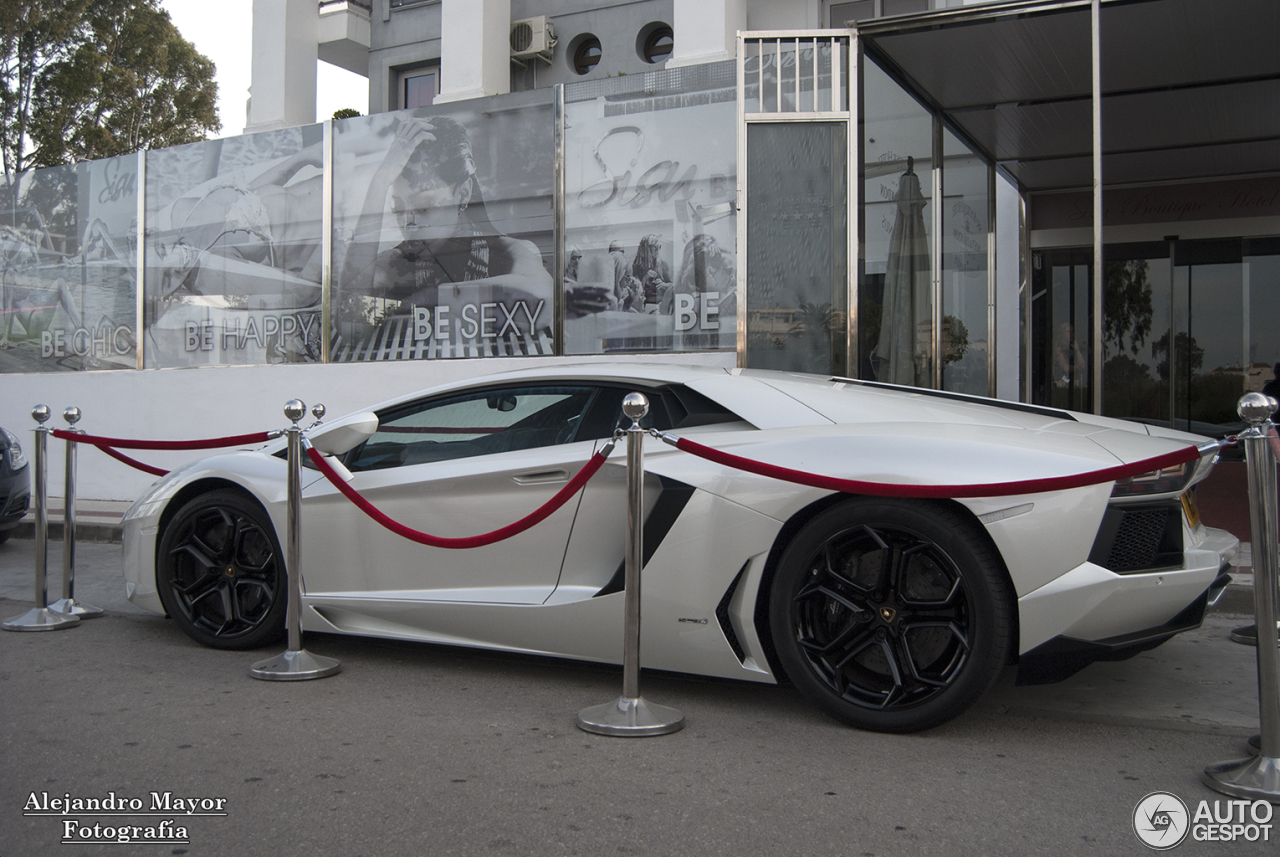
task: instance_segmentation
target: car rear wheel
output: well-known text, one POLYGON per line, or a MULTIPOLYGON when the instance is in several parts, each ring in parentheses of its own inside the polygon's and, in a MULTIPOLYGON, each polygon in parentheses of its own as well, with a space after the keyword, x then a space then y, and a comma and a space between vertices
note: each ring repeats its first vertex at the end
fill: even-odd
POLYGON ((161 538, 157 558, 157 589, 168 613, 186 634, 205 646, 224 649, 252 649, 272 642, 282 637, 287 603, 286 573, 281 551, 269 518, 256 502, 233 491, 214 491, 187 502, 170 521, 161 538))
POLYGON ((775 647, 785 671, 799 690, 831 715, 855 727, 873 731, 904 733, 932 728, 961 714, 991 687, 1009 658, 1011 644, 1012 595, 995 550, 959 511, 925 501, 869 498, 845 501, 822 512, 798 533, 783 553, 770 592, 770 621, 775 647))

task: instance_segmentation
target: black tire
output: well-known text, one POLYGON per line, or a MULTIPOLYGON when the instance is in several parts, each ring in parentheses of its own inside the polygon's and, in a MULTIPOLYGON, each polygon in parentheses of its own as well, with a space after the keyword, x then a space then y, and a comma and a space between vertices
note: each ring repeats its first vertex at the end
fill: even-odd
POLYGON ((859 729, 905 734, 935 727, 961 714, 989 689, 1007 663, 1011 646, 1012 595, 996 551, 957 510, 925 501, 866 498, 846 501, 827 509, 803 527, 783 552, 770 592, 770 625, 777 654, 789 678, 805 696, 836 718, 859 729))
POLYGON ((10 538, 12 534, 12 529, 0 531, 0 544, 7 542, 10 538))
POLYGON ((256 502, 237 492, 222 490, 201 495, 187 502, 171 519, 161 537, 157 554, 157 588, 166 610, 182 631, 199 643, 212 648, 239 650, 257 648, 282 638, 287 600, 286 570, 279 544, 268 516, 256 502))

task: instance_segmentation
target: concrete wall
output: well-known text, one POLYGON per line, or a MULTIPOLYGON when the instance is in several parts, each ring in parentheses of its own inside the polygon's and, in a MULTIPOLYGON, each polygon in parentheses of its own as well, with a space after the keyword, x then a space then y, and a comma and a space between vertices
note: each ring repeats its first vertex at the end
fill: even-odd
MULTIPOLYGON (((67 428, 61 414, 67 406, 77 406, 83 413, 79 427, 94 435, 154 440, 188 440, 257 432, 289 426, 281 411, 286 400, 297 397, 309 406, 323 402, 331 419, 418 390, 482 375, 557 364, 662 362, 731 368, 736 360, 734 352, 664 355, 631 355, 602 358, 528 358, 387 362, 363 364, 292 365, 0 375, 0 425, 17 435, 30 458, 34 422, 29 413, 36 404, 49 405, 54 415, 47 426, 67 428)), ((154 477, 117 462, 94 449, 85 447, 79 454, 77 494, 84 499, 131 500, 137 497, 154 481, 154 477)), ((132 458, 167 469, 214 453, 130 451, 132 458)), ((63 441, 50 439, 49 495, 63 496, 63 441)))

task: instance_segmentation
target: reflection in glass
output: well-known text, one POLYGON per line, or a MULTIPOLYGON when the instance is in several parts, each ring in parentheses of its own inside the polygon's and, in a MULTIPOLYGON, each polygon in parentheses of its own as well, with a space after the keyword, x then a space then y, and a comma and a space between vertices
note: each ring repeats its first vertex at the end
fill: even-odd
POLYGON ((1092 393, 1091 290, 1091 251, 1086 248, 1038 251, 1033 254, 1033 289, 1032 314, 1033 336, 1042 344, 1033 358, 1033 402, 1066 409, 1086 411, 1091 409, 1092 393))
POLYGON ((933 362, 932 302, 929 250, 932 240, 929 210, 932 194, 933 121, 929 113, 869 59, 864 62, 863 124, 864 144, 863 218, 865 223, 862 245, 864 269, 859 291, 859 377, 918 386, 932 386, 933 362))
POLYGON ((847 240, 847 141, 844 123, 805 122, 801 123, 754 123, 748 126, 747 151, 748 264, 747 273, 747 363, 750 367, 839 374, 846 374, 847 240))
POLYGON ((31 372, 88 369, 135 368, 137 157, 127 156, 5 176, 0 187, 0 360, 0 372, 31 372))
POLYGON ((943 242, 941 303, 942 307, 942 389, 976 395, 988 395, 988 248, 989 242, 988 165, 948 130, 943 131, 943 189, 942 232, 943 242))
POLYGON ((147 367, 163 367, 320 361, 320 310, 322 255, 321 227, 322 181, 321 125, 314 125, 202 142, 147 152, 146 213, 147 217, 145 315, 147 343, 144 352, 147 367))

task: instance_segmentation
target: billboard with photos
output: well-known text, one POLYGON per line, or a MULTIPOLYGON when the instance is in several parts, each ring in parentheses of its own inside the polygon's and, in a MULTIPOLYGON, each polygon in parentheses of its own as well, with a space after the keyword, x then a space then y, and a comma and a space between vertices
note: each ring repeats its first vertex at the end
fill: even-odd
POLYGON ((0 197, 0 372, 23 372, 134 368, 136 364, 136 280, 137 156, 127 156, 3 176, 0 197))
POLYGON ((322 183, 323 179, 322 126, 314 125, 200 142, 146 153, 144 360, 148 369, 189 366, 317 362, 321 359, 322 183))
POLYGON ((331 359, 335 362, 553 354, 553 182, 555 157, 551 94, 545 90, 486 100, 482 107, 447 105, 354 118, 334 123, 334 244, 331 359))
POLYGON ((565 352, 572 354, 637 351, 733 350, 736 346, 736 65, 732 61, 566 86, 565 175, 565 352))

